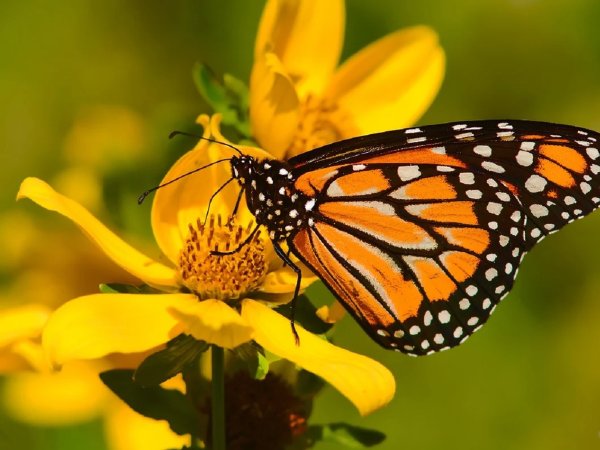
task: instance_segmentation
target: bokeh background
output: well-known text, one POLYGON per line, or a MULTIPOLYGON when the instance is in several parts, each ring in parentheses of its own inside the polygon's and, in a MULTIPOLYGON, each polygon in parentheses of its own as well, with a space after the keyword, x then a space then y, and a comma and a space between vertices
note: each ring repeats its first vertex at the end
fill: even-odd
MULTIPOLYGON (((27 176, 39 176, 84 204, 141 249, 150 249, 149 208, 139 208, 134 200, 141 191, 161 179, 163 171, 194 143, 185 139, 169 141, 166 136, 174 129, 197 131, 193 125, 196 114, 209 111, 192 85, 191 68, 196 61, 206 62, 218 73, 227 72, 247 81, 251 65, 253 40, 264 1, 60 0, 0 1, 0 307, 34 301, 54 306, 76 295, 96 291, 99 281, 128 281, 69 223, 26 202, 13 202, 20 181, 27 176)), ((514 289, 484 328, 458 349, 419 359, 384 351, 371 342, 348 316, 337 326, 336 343, 379 359, 395 373, 398 389, 392 405, 363 419, 331 388, 317 400, 312 422, 344 421, 385 431, 389 438, 379 449, 592 449, 600 445, 600 213, 596 213, 544 241, 525 259, 514 289)), ((380 36, 405 26, 424 23, 436 28, 447 54, 447 75, 439 96, 421 123, 490 118, 521 118, 569 123, 600 130, 600 2, 594 0, 476 0, 375 1, 347 0, 346 57, 380 36)), ((0 448, 37 450, 106 449, 100 417, 84 413, 73 424, 58 426, 28 424, 35 402, 16 394, 23 407, 15 412, 15 394, 9 395, 13 375, 0 381, 0 448)), ((320 450, 338 448, 322 444, 320 450)))

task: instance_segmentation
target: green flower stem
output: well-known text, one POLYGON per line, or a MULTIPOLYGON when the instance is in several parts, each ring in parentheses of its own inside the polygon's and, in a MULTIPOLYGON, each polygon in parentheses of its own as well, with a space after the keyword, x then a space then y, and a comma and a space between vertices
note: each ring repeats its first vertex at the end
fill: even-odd
POLYGON ((226 450, 225 427, 225 415, 224 362, 224 349, 213 345, 211 350, 212 374, 212 399, 211 403, 212 407, 212 450, 226 450))

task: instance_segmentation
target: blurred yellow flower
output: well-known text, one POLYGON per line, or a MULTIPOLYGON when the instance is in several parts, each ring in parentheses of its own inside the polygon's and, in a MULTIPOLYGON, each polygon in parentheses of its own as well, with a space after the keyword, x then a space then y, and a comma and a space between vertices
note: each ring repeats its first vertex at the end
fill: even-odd
MULTIPOLYGON (((194 176, 187 177, 156 193, 152 210, 152 225, 157 244, 168 261, 158 262, 139 252, 120 239, 78 203, 59 194, 43 181, 33 178, 25 179, 16 198, 29 198, 44 208, 58 212, 74 222, 118 265, 147 284, 161 290, 163 294, 99 294, 83 296, 69 301, 52 314, 44 330, 42 343, 52 365, 59 366, 71 360, 100 358, 111 353, 131 353, 145 351, 165 343, 182 332, 224 348, 233 348, 252 339, 266 349, 322 377, 353 402, 361 413, 365 414, 387 403, 394 394, 395 384, 391 373, 377 362, 334 346, 298 327, 300 346, 296 345, 288 320, 252 297, 273 302, 289 301, 293 294, 296 276, 275 257, 269 240, 257 237, 239 252, 225 256, 211 255, 211 249, 235 249, 252 227, 252 216, 245 207, 240 210, 234 221, 228 221, 239 190, 227 188, 211 205, 211 219, 207 224, 203 222, 211 195, 231 177, 228 164, 217 164, 194 176)), ((166 182, 203 165, 231 156, 231 149, 202 140, 173 166, 165 178, 166 182)), ((198 122, 205 127, 204 137, 225 141, 219 130, 219 120, 201 116, 198 122)), ((257 148, 239 147, 245 153, 259 158, 269 156, 257 148)), ((303 279, 303 288, 315 280, 308 273, 303 279)))
MULTIPOLYGON (((99 372, 116 366, 111 359, 88 361, 71 361, 59 372, 50 372, 40 341, 43 328, 51 312, 50 308, 45 305, 30 303, 24 305, 0 309, 0 374, 6 376, 0 394, 3 408, 13 419, 33 425, 48 427, 59 427, 85 422, 103 416, 107 437, 107 445, 110 450, 162 450, 166 448, 178 448, 187 443, 189 438, 175 435, 166 424, 145 418, 124 405, 103 385, 98 376, 99 372)), ((122 361, 118 361, 118 366, 123 367, 122 361)))
POLYGON ((344 36, 344 0, 269 0, 263 12, 255 44, 254 64, 250 82, 250 116, 253 133, 260 145, 278 158, 288 158, 313 148, 350 137, 410 126, 421 117, 436 95, 443 79, 445 59, 435 31, 425 26, 417 26, 392 33, 371 44, 353 56, 337 69, 344 36))
MULTIPOLYGON (((0 373, 3 377, 0 396, 3 412, 15 420, 35 426, 50 427, 70 426, 101 418, 107 431, 107 445, 110 450, 161 450, 168 447, 179 448, 190 440, 174 434, 164 423, 150 421, 143 428, 137 424, 146 419, 130 409, 120 411, 124 405, 103 385, 98 376, 100 371, 123 366, 122 360, 115 361, 113 357, 98 360, 69 362, 58 372, 49 372, 47 358, 41 346, 42 331, 52 311, 67 299, 97 291, 99 282, 133 283, 135 278, 113 264, 109 264, 86 239, 70 227, 63 227, 50 221, 38 222, 22 209, 4 212, 0 217, 0 246, 4 250, 0 270, 10 275, 10 283, 3 285, 0 294, 0 373), (116 416, 125 429, 114 430, 111 426, 116 416), (123 434, 127 434, 131 445, 123 445, 123 434), (67 278, 66 273, 77 274, 67 278), (132 446, 134 440, 140 445, 132 446)), ((125 108, 117 106, 93 106, 83 111, 74 123, 64 142, 62 155, 69 165, 53 178, 56 184, 97 211, 104 210, 101 179, 105 174, 126 163, 132 163, 144 146, 143 122, 136 114, 125 108)), ((144 358, 137 355, 132 365, 137 365, 144 358)))
MULTIPOLYGON (((62 147, 62 158, 68 166, 53 177, 52 184, 67 196, 86 205, 93 212, 101 211, 104 206, 102 180, 106 175, 123 171, 135 164, 144 149, 148 147, 146 125, 142 117, 129 108, 121 105, 88 105, 77 112, 74 122, 65 137, 62 147)), ((146 164, 156 155, 147 152, 144 157, 146 164)))

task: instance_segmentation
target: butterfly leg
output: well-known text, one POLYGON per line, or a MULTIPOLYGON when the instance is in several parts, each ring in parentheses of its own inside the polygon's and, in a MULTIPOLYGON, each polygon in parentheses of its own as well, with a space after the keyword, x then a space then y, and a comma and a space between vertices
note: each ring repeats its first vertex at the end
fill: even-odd
POLYGON ((230 255, 234 254, 238 252, 246 245, 252 241, 259 230, 261 225, 256 225, 256 226, 244 241, 241 242, 235 249, 227 251, 223 251, 215 250, 210 252, 211 255, 219 256, 230 255))
POLYGON ((234 221, 244 193, 244 188, 241 188, 237 198, 232 212, 229 218, 229 223, 231 223, 234 221))
POLYGON ((295 316, 297 300, 299 296, 302 275, 300 267, 297 266, 285 252, 277 242, 273 242, 273 246, 277 255, 279 256, 284 263, 288 266, 296 273, 297 277, 294 294, 291 304, 291 317, 290 319, 292 332, 295 338, 296 345, 300 344, 299 336, 296 330, 295 325, 295 316))

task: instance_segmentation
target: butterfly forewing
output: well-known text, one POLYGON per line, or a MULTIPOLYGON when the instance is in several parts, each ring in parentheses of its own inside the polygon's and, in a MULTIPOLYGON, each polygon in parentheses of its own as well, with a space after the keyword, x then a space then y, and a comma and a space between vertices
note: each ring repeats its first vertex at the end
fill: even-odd
POLYGON ((597 133, 568 126, 534 122, 510 121, 483 121, 429 126, 365 136, 329 145, 289 160, 296 192, 311 202, 310 218, 289 235, 288 242, 293 252, 317 273, 371 336, 384 346, 412 354, 424 354, 457 345, 485 322, 499 300, 508 293, 525 252, 546 235, 593 210, 599 202, 597 133))

